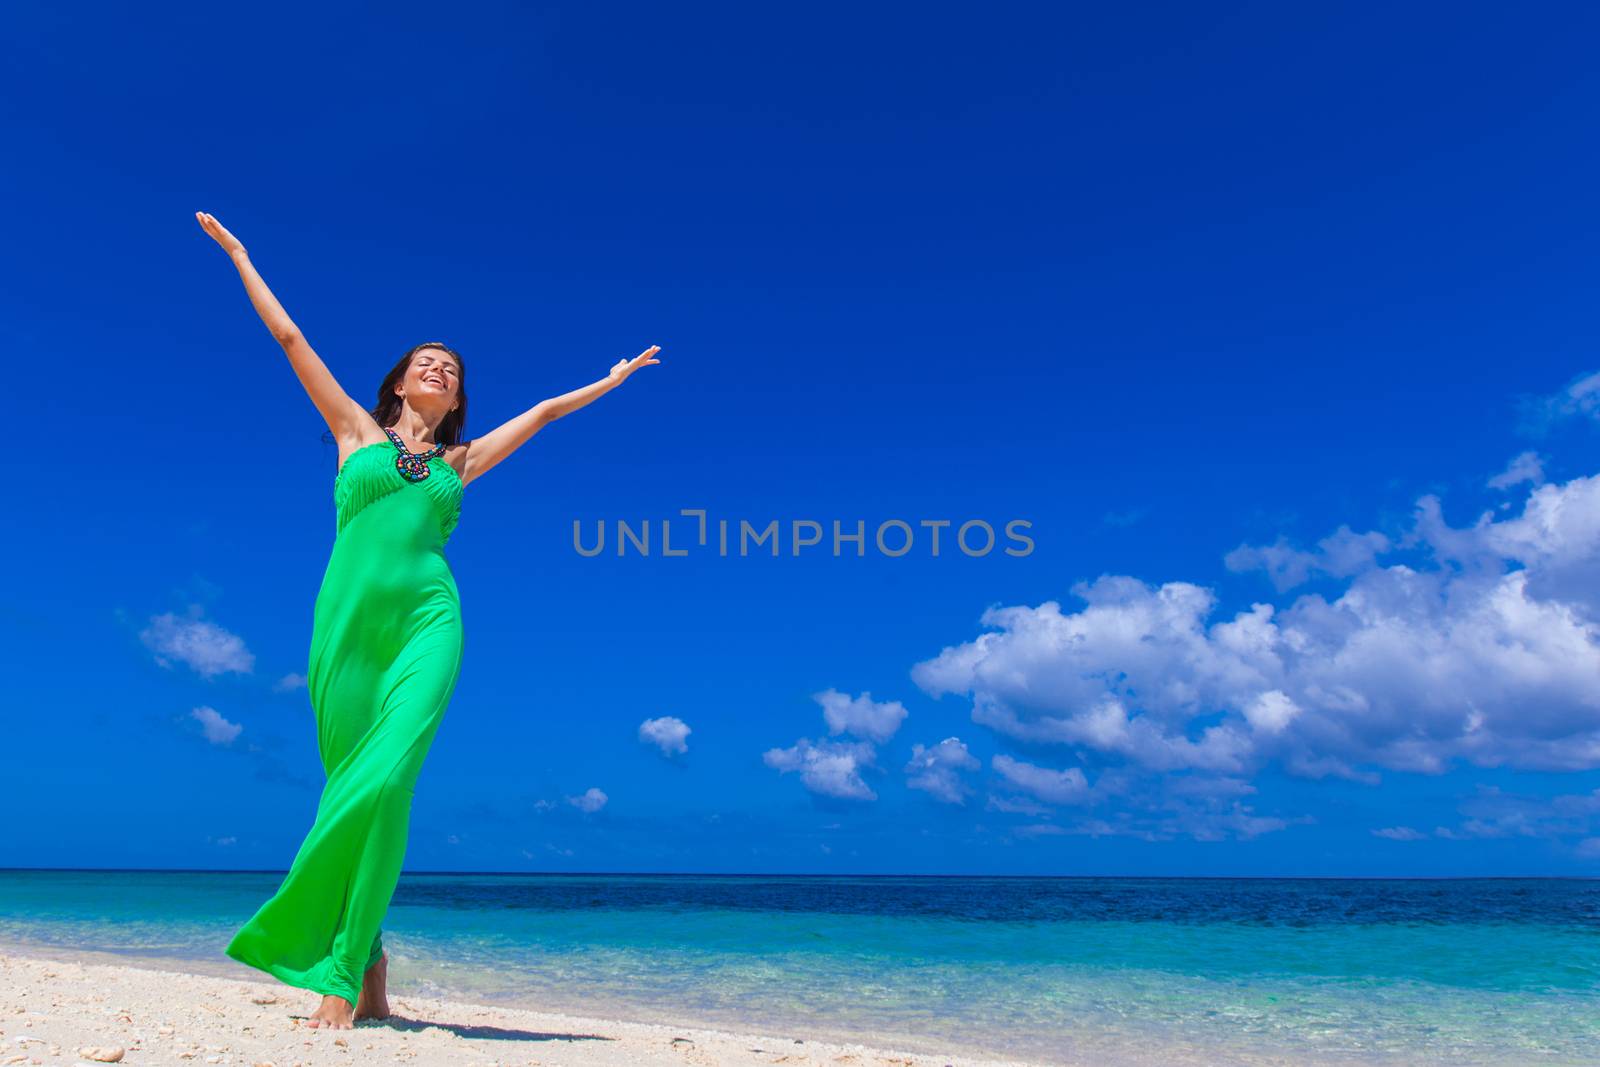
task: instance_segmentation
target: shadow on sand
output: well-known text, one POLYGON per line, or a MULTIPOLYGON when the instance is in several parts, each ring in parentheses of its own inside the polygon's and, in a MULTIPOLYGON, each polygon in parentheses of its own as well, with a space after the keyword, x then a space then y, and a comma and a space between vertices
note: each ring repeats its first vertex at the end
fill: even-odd
MULTIPOLYGON (((355 1031, 385 1029, 407 1032, 416 1032, 434 1028, 443 1030, 461 1038, 493 1040, 537 1041, 615 1040, 605 1035, 518 1030, 486 1025, 460 1024, 406 1018, 392 1013, 386 1020, 362 1019, 355 1024, 355 1031)), ((291 1015, 303 1024, 310 1015, 291 1015)), ((344 1033, 353 1031, 330 1030, 331 1033, 344 1033)), ((317 1030, 321 1028, 305 1027, 309 1030, 317 1030)))

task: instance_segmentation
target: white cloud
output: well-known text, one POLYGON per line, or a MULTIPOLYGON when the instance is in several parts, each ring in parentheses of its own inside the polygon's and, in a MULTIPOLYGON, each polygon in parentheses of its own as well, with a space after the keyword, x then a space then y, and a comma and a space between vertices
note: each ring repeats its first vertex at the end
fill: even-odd
POLYGON ((1526 482, 1530 482, 1537 486, 1544 483, 1544 474, 1541 461, 1534 451, 1524 451, 1512 460, 1505 471, 1487 480, 1487 487, 1494 489, 1504 489, 1526 482))
POLYGON ((1168 839, 1172 836, 1182 835, 1203 841, 1219 841, 1231 836, 1246 840, 1271 832, 1285 829, 1288 825, 1313 822, 1311 816, 1300 816, 1290 819, 1255 814, 1252 807, 1235 801, 1226 805, 1217 804, 1199 808, 1182 808, 1169 817, 1158 821, 1159 833, 1154 839, 1168 839))
MULTIPOLYGON (((1094 761, 1134 766, 1148 773, 1186 769, 1246 777, 1274 759, 1295 775, 1377 781, 1368 767, 1441 774, 1457 759, 1488 767, 1563 771, 1600 767, 1600 483, 1600 476, 1531 488, 1521 514, 1498 521, 1487 511, 1470 527, 1452 528, 1432 495, 1418 500, 1412 527, 1398 545, 1421 558, 1384 567, 1369 559, 1333 598, 1309 593, 1282 607, 1263 602, 1214 621, 1215 594, 1182 580, 1155 585, 1113 574, 1072 587, 1084 608, 1066 613, 1058 602, 990 608, 981 617, 989 631, 913 667, 913 680, 931 696, 953 693, 971 698, 973 720, 1017 741, 1074 746, 1094 761)), ((1362 552, 1339 553, 1353 541, 1338 535, 1324 541, 1321 567, 1331 573, 1361 565, 1362 552)))
POLYGON ((1242 778, 1216 777, 1205 775, 1191 774, 1169 778, 1163 783, 1166 789, 1172 796, 1217 798, 1252 794, 1257 792, 1256 787, 1242 778))
POLYGON ((207 678, 226 672, 249 673, 253 670, 254 659, 241 638, 200 617, 202 610, 199 605, 192 605, 186 619, 170 613, 152 617, 148 626, 140 635, 142 642, 150 649, 161 666, 168 667, 175 661, 185 665, 207 678))
POLYGON ((663 756, 686 753, 687 749, 686 738, 692 729, 682 720, 672 715, 644 720, 638 728, 639 741, 656 745, 663 756))
POLYGON ((851 733, 862 740, 851 741, 802 738, 788 748, 772 748, 763 754, 763 762, 781 773, 798 772, 805 787, 813 793, 842 799, 875 800, 877 795, 860 775, 863 768, 876 765, 876 744, 891 739, 909 713, 899 701, 879 702, 872 699, 869 691, 855 698, 831 688, 812 695, 820 705, 830 734, 851 733))
POLYGON ((1387 552, 1393 547, 1388 537, 1375 531, 1357 534, 1346 525, 1342 525, 1335 532, 1319 541, 1316 552, 1295 549, 1281 536, 1273 545, 1259 546, 1241 545, 1224 556, 1224 564, 1229 570, 1239 572, 1261 569, 1267 572, 1276 589, 1281 592, 1306 582, 1316 573, 1340 577, 1349 577, 1370 567, 1378 556, 1387 552))
POLYGON ((280 678, 273 688, 278 691, 290 691, 306 687, 307 680, 305 675, 297 673, 289 673, 280 678))
POLYGON ((1008 813, 1024 814, 1037 816, 1047 814, 1049 809, 1043 805, 1024 797, 996 795, 992 794, 987 798, 986 809, 1008 813))
POLYGON ((1457 840, 1520 837, 1551 839, 1587 835, 1600 828, 1600 788, 1587 793, 1563 794, 1548 797, 1509 793, 1496 786, 1479 784, 1473 795, 1460 805, 1458 811, 1467 818, 1456 828, 1436 827, 1436 836, 1457 840))
POLYGON ((955 737, 950 737, 929 748, 919 743, 914 745, 911 759, 905 767, 908 787, 925 791, 945 803, 965 804, 965 797, 973 791, 961 778, 960 771, 980 768, 981 764, 968 750, 965 744, 955 737))
POLYGON ((812 792, 831 797, 861 800, 875 800, 877 795, 860 776, 861 768, 874 764, 875 748, 867 741, 847 742, 802 738, 789 748, 773 748, 763 754, 763 761, 781 773, 798 772, 805 787, 812 792))
POLYGON ((1391 827, 1371 830, 1371 833, 1375 836, 1397 841, 1412 841, 1426 839, 1427 835, 1407 826, 1391 827))
POLYGON ((1251 806, 1218 796, 1186 797, 1165 789, 1159 789, 1145 796, 1133 799, 1133 809, 1108 813, 1108 817, 1082 816, 1062 825, 1065 833, 1095 837, 1124 836, 1152 842, 1164 842, 1183 837, 1199 841, 1220 841, 1232 838, 1246 840, 1296 824, 1314 822, 1311 816, 1300 816, 1290 819, 1256 814, 1251 806))
POLYGON ((1255 731, 1268 734, 1281 734, 1301 709, 1287 696, 1279 690, 1274 689, 1256 695, 1243 709, 1243 715, 1255 731))
POLYGON ((608 800, 608 795, 596 787, 590 787, 582 795, 566 797, 568 803, 589 814, 598 811, 605 806, 608 800))
POLYGON ((887 742, 909 714, 899 701, 873 702, 869 691, 853 698, 832 688, 812 695, 822 705, 824 717, 831 735, 847 733, 879 743, 887 742))
POLYGON ((1600 372, 1580 376, 1555 395, 1538 399, 1531 405, 1532 429, 1542 430, 1551 423, 1568 418, 1600 418, 1600 372))
POLYGON ((1050 804, 1074 804, 1087 802, 1092 798, 1084 772, 1078 767, 1056 770, 1037 766, 1000 753, 991 758, 991 765, 1009 784, 1025 793, 1050 804))
POLYGON ((230 744, 242 733, 242 725, 227 720, 213 708, 206 706, 193 708, 189 716, 200 723, 205 737, 211 744, 226 745, 230 744))
POLYGON ((1207 727, 1198 741, 1167 732, 1147 715, 1131 719, 1122 701, 1109 697, 1070 719, 1043 717, 1032 721, 1024 720, 1010 707, 991 701, 976 702, 972 716, 974 722, 1021 741, 1087 745, 1104 753, 1121 755, 1139 761, 1153 770, 1205 769, 1221 773, 1241 771, 1251 742, 1243 731, 1230 724, 1207 727))

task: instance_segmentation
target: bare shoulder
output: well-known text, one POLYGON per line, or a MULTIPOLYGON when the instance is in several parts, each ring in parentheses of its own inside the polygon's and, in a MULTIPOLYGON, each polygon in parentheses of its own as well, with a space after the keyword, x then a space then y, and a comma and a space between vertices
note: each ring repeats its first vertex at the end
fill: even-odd
POLYGON ((339 443, 342 450, 354 450, 370 444, 379 443, 388 439, 385 429, 378 424, 372 414, 352 399, 340 425, 331 427, 339 443))
POLYGON ((345 433, 339 434, 336 438, 339 448, 337 461, 340 470, 351 454, 363 448, 389 440, 383 428, 379 426, 371 414, 357 405, 352 405, 356 409, 351 415, 345 433))
POLYGON ((471 440, 448 446, 442 458, 451 465, 464 486, 467 482, 467 457, 471 444, 471 440))

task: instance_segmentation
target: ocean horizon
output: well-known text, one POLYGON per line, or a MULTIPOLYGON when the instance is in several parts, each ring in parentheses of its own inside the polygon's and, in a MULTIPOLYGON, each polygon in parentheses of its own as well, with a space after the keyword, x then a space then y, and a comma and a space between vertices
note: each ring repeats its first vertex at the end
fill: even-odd
MULTIPOLYGON (((392 992, 586 1015, 852 1041, 926 1052, 947 1051, 1048 1063, 1327 1063, 1573 1064, 1591 1062, 1600 1038, 1600 879, 1557 877, 1426 878, 527 873, 405 872, 384 923, 392 992)), ((26 953, 94 953, 219 975, 264 977, 222 955, 229 936, 276 887, 283 871, 0 869, 0 941, 26 953)))

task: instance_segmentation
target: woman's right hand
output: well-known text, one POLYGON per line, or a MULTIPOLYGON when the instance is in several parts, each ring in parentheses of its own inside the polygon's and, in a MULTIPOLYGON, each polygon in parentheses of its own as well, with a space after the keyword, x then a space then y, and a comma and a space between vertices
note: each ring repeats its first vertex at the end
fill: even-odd
POLYGON ((202 227, 231 257, 235 254, 245 252, 243 244, 213 216, 204 212, 196 211, 196 217, 202 227))

